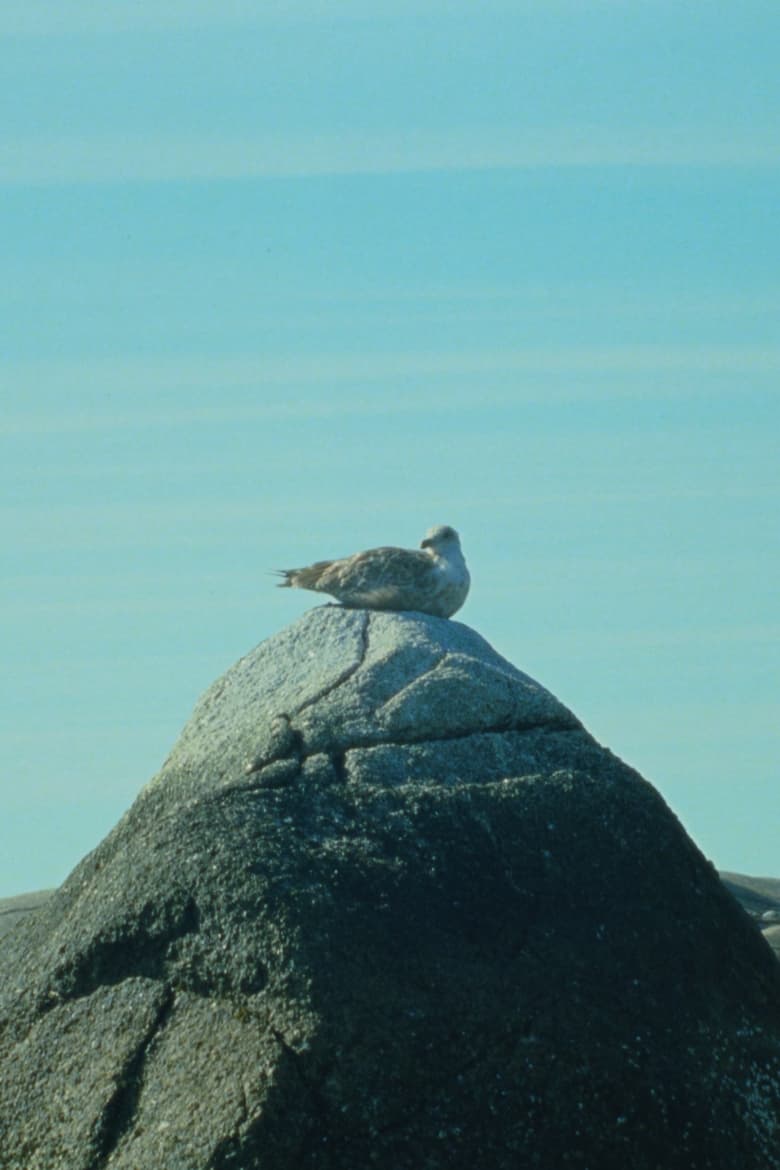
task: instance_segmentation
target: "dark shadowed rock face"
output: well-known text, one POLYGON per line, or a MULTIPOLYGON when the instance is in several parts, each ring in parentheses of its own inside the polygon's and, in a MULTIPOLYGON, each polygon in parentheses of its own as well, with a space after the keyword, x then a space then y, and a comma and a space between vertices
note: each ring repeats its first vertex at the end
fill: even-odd
POLYGON ((234 666, 203 698, 165 765, 109 837, 78 867, 57 894, 4 939, 0 1049, 0 1165, 11 1170, 419 1170, 577 1167, 581 1170, 776 1170, 780 1161, 780 971, 768 947, 650 785, 595 742, 553 696, 508 664, 468 627, 441 619, 323 608, 311 612, 234 666))

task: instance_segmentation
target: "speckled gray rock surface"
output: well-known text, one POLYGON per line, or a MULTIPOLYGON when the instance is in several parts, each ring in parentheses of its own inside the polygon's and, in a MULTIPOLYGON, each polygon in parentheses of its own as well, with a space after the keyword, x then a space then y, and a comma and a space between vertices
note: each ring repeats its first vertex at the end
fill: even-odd
POLYGON ((41 908, 52 897, 54 889, 45 889, 6 898, 0 898, 0 938, 14 928, 21 919, 41 908))
POLYGON ((52 897, 5 937, 0 959, 0 1165, 11 1170, 422 1170, 589 1167, 599 1170, 776 1170, 780 1165, 780 972, 770 950, 651 786, 592 739, 553 695, 499 657, 477 634, 456 622, 410 614, 368 613, 318 608, 243 659, 205 694, 163 768, 115 829, 52 897))
MULTIPOLYGON (((280 761, 306 762, 323 754, 336 768, 359 772, 368 749, 374 778, 384 759, 396 776, 400 759, 370 749, 389 744, 392 755, 400 745, 414 765, 417 744, 425 751, 426 771, 440 745, 443 770, 450 772, 448 743, 462 736, 515 729, 546 734, 579 728, 577 719, 545 689, 503 659, 472 629, 455 621, 326 606, 310 611, 302 620, 266 642, 234 666, 203 695, 161 773, 151 783, 192 796, 221 785, 240 783, 248 767, 261 782, 269 765, 277 777, 280 761)), ((473 752, 467 778, 486 779, 473 752)))

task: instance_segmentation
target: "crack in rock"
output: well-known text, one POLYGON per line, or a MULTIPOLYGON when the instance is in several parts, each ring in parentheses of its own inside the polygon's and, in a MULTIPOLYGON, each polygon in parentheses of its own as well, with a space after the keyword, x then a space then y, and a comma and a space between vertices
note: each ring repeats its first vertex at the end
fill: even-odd
POLYGON ((348 781, 348 773, 346 763, 346 751, 330 753, 329 758, 335 774, 337 783, 344 784, 348 781))
POLYGON ((159 921, 155 921, 156 907, 152 902, 137 912, 128 933, 120 931, 107 937, 97 934, 76 958, 68 961, 55 974, 55 980, 40 1007, 42 1012, 62 1002, 76 1001, 88 997, 100 988, 124 982, 129 977, 138 976, 159 981, 163 979, 172 948, 185 937, 199 933, 201 915, 194 897, 188 897, 180 906, 168 906, 159 921))
MULTIPOLYGON (((382 739, 367 738, 359 739, 342 750, 335 750, 330 753, 330 758, 339 777, 349 779, 344 770, 344 763, 348 768, 349 756, 354 752, 364 752, 382 748, 435 747, 441 744, 472 739, 479 739, 491 735, 502 735, 512 732, 532 735, 537 732, 543 732, 551 734, 571 734, 584 733, 581 727, 562 719, 520 724, 510 724, 503 722, 499 725, 454 731, 434 736, 426 733, 419 736, 397 737, 382 739)), ((304 755, 304 761, 310 757, 304 755)))
POLYGON ((143 1086, 143 1072, 149 1049, 166 1026, 175 1004, 175 991, 167 987, 164 997, 148 1029, 118 1075, 114 1092, 104 1107, 96 1125, 94 1140, 95 1154, 87 1170, 101 1170, 107 1163, 133 1124, 143 1086))
POLYGON ((256 791, 285 787, 298 778, 301 772, 303 760, 307 757, 289 757, 271 761, 259 767, 253 768, 246 773, 254 781, 250 784, 244 784, 240 783, 229 786, 231 791, 237 789, 256 791))
POLYGON ((515 723, 503 722, 495 726, 454 731, 434 736, 425 734, 418 737, 412 736, 373 741, 363 744, 356 744, 347 751, 370 747, 402 747, 428 744, 432 745, 488 735, 500 735, 510 732, 532 733, 542 731, 553 733, 568 733, 580 731, 582 729, 563 719, 559 721, 552 720, 524 723, 515 723))
POLYGON ((327 1126, 329 1111, 321 1086, 326 1081, 336 1064, 335 1058, 331 1058, 324 1066, 317 1070, 316 1079, 307 1076, 302 1056, 292 1048, 278 1029, 272 1028, 272 1033, 291 1063, 296 1075, 308 1097, 315 1116, 310 1126, 302 1132, 296 1154, 296 1165, 302 1165, 309 1160, 307 1155, 316 1140, 321 1140, 327 1133, 327 1126))
POLYGON ((427 668, 413 678, 376 708, 375 714, 379 714, 382 710, 390 704, 395 703, 404 696, 407 691, 416 686, 429 675, 434 673, 446 660, 452 656, 451 651, 443 651, 438 657, 433 660, 427 668))
POLYGON ((362 621, 360 631, 360 642, 359 653, 357 662, 352 663, 339 674, 334 681, 326 685, 318 692, 308 698, 293 711, 293 716, 299 715, 302 711, 314 705, 330 694, 352 678, 363 665, 367 656, 369 644, 370 611, 365 611, 362 615, 362 621))
POLYGON ((328 696, 351 679, 365 663, 369 647, 370 612, 365 612, 362 616, 360 631, 360 641, 357 661, 351 663, 332 681, 308 698, 290 713, 282 712, 274 716, 272 723, 272 739, 270 747, 263 753, 254 757, 247 765, 245 771, 248 776, 263 774, 258 788, 282 787, 296 778, 306 760, 319 753, 305 752, 303 732, 293 724, 294 717, 328 696))
POLYGON ((300 760, 303 753, 303 738, 301 732, 293 726, 289 714, 283 712, 274 716, 271 722, 271 742, 266 751, 254 757, 246 767, 246 773, 250 775, 256 774, 275 763, 292 759, 300 760))
POLYGON ((444 743, 477 739, 491 735, 502 735, 512 732, 531 735, 537 732, 553 734, 586 734, 581 726, 563 719, 513 725, 503 722, 494 726, 452 732, 436 736, 426 734, 417 737, 378 739, 366 737, 357 739, 352 744, 325 752, 320 748, 302 755, 273 761, 258 770, 247 773, 248 779, 225 785, 200 799, 207 801, 219 801, 237 792, 261 794, 287 787, 302 777, 306 762, 321 756, 330 761, 337 783, 350 783, 349 756, 356 752, 364 752, 382 748, 434 747, 444 743))

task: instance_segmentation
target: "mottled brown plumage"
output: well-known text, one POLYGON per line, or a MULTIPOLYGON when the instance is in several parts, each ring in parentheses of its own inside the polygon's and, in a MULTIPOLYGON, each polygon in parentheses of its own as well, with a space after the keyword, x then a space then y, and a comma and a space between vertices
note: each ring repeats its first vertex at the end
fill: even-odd
POLYGON ((328 594, 348 607, 382 610, 411 610, 448 618, 460 608, 468 594, 470 579, 456 530, 448 526, 436 526, 428 531, 419 550, 385 547, 367 550, 342 559, 320 561, 306 567, 279 571, 285 578, 279 586, 307 589, 328 594))

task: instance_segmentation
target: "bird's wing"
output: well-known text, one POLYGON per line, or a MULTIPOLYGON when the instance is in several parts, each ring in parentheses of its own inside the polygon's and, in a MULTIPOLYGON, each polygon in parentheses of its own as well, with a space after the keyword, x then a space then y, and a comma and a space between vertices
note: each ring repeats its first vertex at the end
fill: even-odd
POLYGON ((357 593, 367 593, 390 587, 401 589, 416 587, 424 583, 431 571, 432 565, 430 556, 421 551, 389 547, 380 547, 355 554, 342 560, 335 561, 319 575, 317 589, 337 595, 342 592, 357 593))

